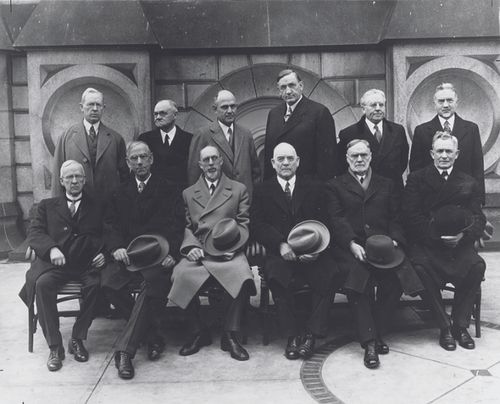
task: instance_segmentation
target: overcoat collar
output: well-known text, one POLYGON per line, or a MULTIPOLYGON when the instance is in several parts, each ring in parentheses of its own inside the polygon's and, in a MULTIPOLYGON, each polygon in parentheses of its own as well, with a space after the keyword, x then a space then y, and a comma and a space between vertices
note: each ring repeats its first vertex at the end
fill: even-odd
POLYGON ((441 177, 438 171, 433 164, 431 164, 425 168, 426 172, 424 177, 426 182, 434 192, 435 197, 431 209, 435 206, 440 206, 448 200, 453 200, 455 194, 461 190, 460 184, 462 181, 462 174, 455 166, 446 181, 441 177))
POLYGON ((271 181, 270 188, 271 186, 271 191, 269 196, 274 200, 283 211, 293 213, 293 214, 299 210, 302 204, 307 193, 307 191, 305 188, 305 180, 301 177, 297 175, 294 191, 292 197, 292 203, 291 210, 288 202, 287 202, 285 194, 275 175, 271 181))
MULTIPOLYGON (((304 95, 298 103, 292 113, 287 122, 284 122, 283 118, 283 127, 277 137, 280 137, 292 129, 303 121, 303 116, 307 111, 307 105, 309 101, 304 95)), ((284 117, 287 107, 285 102, 280 106, 280 110, 282 110, 282 117, 284 117)))
POLYGON ((372 169, 370 184, 365 192, 359 183, 349 172, 344 174, 339 177, 339 179, 343 184, 347 191, 356 195, 360 198, 366 201, 368 200, 379 191, 381 182, 380 177, 375 174, 372 169))
POLYGON ((89 213, 92 208, 90 205, 90 200, 88 196, 83 192, 81 201, 78 209, 78 213, 75 217, 78 219, 72 218, 69 210, 67 200, 65 194, 58 197, 55 202, 55 209, 58 215, 66 222, 71 225, 75 225, 76 223, 86 219, 86 217, 89 213))
MULTIPOLYGON (((395 136, 390 125, 388 124, 385 118, 382 121, 382 137, 380 145, 378 146, 376 150, 372 150, 373 154, 377 154, 377 161, 382 161, 385 156, 392 150, 393 144, 395 140, 395 136)), ((357 124, 357 133, 364 133, 367 138, 373 137, 374 136, 370 129, 366 123, 366 117, 364 114, 360 120, 357 124)), ((375 139, 373 143, 378 143, 375 139)))
POLYGON ((233 130, 234 154, 226 138, 222 129, 217 121, 215 121, 209 125, 209 127, 213 141, 217 144, 219 150, 226 155, 229 161, 233 164, 238 158, 241 148, 243 140, 242 136, 238 136, 239 125, 233 124, 233 130))
POLYGON ((229 179, 223 174, 222 175, 216 188, 213 195, 211 196, 202 173, 195 185, 193 187, 193 200, 202 207, 203 211, 200 216, 200 218, 212 212, 232 197, 232 185, 229 179))
MULTIPOLYGON (((111 134, 108 128, 101 122, 99 126, 99 130, 97 138, 96 166, 106 150, 109 146, 111 142, 111 134)), ((73 137, 75 143, 85 157, 90 161, 90 152, 88 146, 87 134, 84 126, 83 121, 79 128, 79 135, 73 137)))

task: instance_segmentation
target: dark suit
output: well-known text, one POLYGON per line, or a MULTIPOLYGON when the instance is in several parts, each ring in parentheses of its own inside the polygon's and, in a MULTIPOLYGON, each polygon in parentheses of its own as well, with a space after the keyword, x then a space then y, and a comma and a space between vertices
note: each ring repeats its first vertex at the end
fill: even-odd
POLYGON ((348 291, 348 297, 356 312, 360 342, 363 344, 375 338, 386 331, 387 324, 400 298, 402 289, 410 295, 424 288, 408 260, 392 270, 379 270, 366 263, 356 260, 350 249, 350 242, 354 241, 364 247, 367 238, 373 235, 386 235, 397 241, 399 245, 404 246, 406 241, 398 219, 399 198, 392 181, 372 172, 368 187, 365 191, 356 179, 349 172, 327 182, 327 199, 331 230, 334 242, 333 254, 341 270, 349 272, 344 286, 348 291), (370 299, 374 284, 378 284, 377 293, 377 301, 372 314, 370 299))
MULTIPOLYGON (((463 119, 455 113, 455 120, 452 133, 451 134, 457 138, 460 153, 455 163, 455 167, 459 170, 475 178, 478 184, 482 200, 483 205, 485 201, 484 162, 481 140, 478 127, 475 123, 463 119)), ((417 126, 414 132, 411 149, 409 166, 411 172, 421 169, 433 163, 430 153, 433 137, 437 131, 443 131, 438 115, 436 115, 432 120, 417 126)))
POLYGON ((176 183, 183 187, 187 186, 187 175, 189 151, 191 141, 193 134, 182 130, 176 125, 176 133, 170 146, 167 139, 163 142, 159 127, 139 135, 138 140, 146 143, 149 147, 153 154, 154 159, 154 163, 151 168, 152 173, 176 183))
POLYGON ((251 209, 251 237, 265 246, 267 254, 264 271, 272 292, 284 330, 288 336, 300 335, 296 316, 293 309, 292 289, 294 285, 310 284, 313 292, 313 301, 311 314, 307 326, 314 335, 326 335, 326 323, 331 301, 335 291, 341 285, 334 285, 334 278, 337 273, 337 268, 327 249, 320 254, 316 261, 310 263, 285 261, 280 255, 279 247, 282 242, 286 242, 289 233, 295 225, 304 220, 317 220, 326 224, 324 197, 320 183, 297 176, 291 204, 287 202, 284 191, 275 176, 256 187, 254 200, 251 209))
POLYGON ((193 138, 191 145, 188 170, 188 180, 190 185, 194 184, 199 179, 201 172, 199 165, 199 153, 205 146, 209 145, 217 147, 221 153, 223 160, 222 171, 228 178, 243 183, 246 187, 251 201, 254 183, 260 182, 261 170, 255 147, 253 137, 250 131, 239 125, 234 124, 233 143, 234 151, 228 142, 222 129, 217 121, 216 121, 196 132, 193 138))
POLYGON ((460 327, 467 327, 475 295, 484 274, 485 264, 474 248, 474 243, 482 234, 485 224, 485 218, 482 212, 480 188, 475 179, 461 171, 455 166, 447 181, 442 178, 433 164, 414 172, 409 175, 402 202, 404 220, 410 240, 410 257, 424 284, 431 294, 430 301, 437 314, 437 319, 441 328, 449 326, 449 321, 443 307, 439 289, 447 282, 455 283, 456 289, 452 317, 455 324, 460 327), (445 205, 456 205, 468 209, 473 215, 473 226, 464 232, 464 237, 455 248, 447 247, 440 239, 429 231, 429 225, 435 211, 445 205))
POLYGON ((75 160, 83 165, 86 177, 85 189, 97 196, 101 197, 104 201, 118 185, 126 181, 129 177, 129 171, 125 159, 125 143, 122 137, 118 133, 107 127, 101 121, 97 137, 97 148, 95 165, 93 165, 89 150, 88 137, 82 121, 81 123, 72 126, 60 137, 57 143, 54 155, 52 174, 52 195, 57 196, 65 193, 59 182, 60 172, 60 168, 63 162, 67 160, 75 160))
POLYGON ((407 167, 409 147, 404 128, 400 125, 385 119, 383 121, 381 142, 379 143, 371 131, 366 123, 366 118, 364 115, 358 122, 340 131, 339 135, 338 154, 339 161, 343 162, 342 167, 342 172, 346 172, 348 167, 346 160, 347 144, 354 139, 362 139, 369 142, 372 155, 371 167, 374 172, 382 176, 393 180, 394 184, 403 188, 403 181, 402 176, 407 167))
POLYGON ((281 142, 286 142, 293 145, 300 159, 300 165, 297 171, 297 175, 306 175, 325 180, 333 177, 338 171, 336 134, 334 121, 329 110, 323 105, 307 98, 302 97, 287 122, 283 122, 286 111, 286 103, 282 103, 269 111, 266 127, 265 146, 264 177, 266 179, 273 177, 275 172, 271 164, 274 147, 281 142))
MULTIPOLYGON (((107 220, 109 228, 105 239, 111 252, 119 248, 125 248, 135 237, 145 234, 160 234, 168 240, 170 247, 169 254, 178 259, 180 245, 184 229, 184 213, 179 187, 152 174, 142 193, 138 192, 135 177, 114 192, 108 206, 107 220)), ((124 264, 113 262, 105 267, 102 273, 102 285, 106 287, 110 300, 129 320, 117 343, 116 350, 130 353, 133 357, 140 342, 147 336, 151 343, 159 340, 158 330, 170 287, 171 272, 160 266, 133 273, 126 270, 124 264), (142 281, 142 289, 134 305, 127 296, 127 285, 134 280, 142 281)))
POLYGON ((57 288, 69 280, 79 280, 83 282, 82 292, 83 296, 80 313, 75 321, 72 336, 78 339, 86 339, 88 329, 92 323, 93 311, 96 301, 99 288, 99 270, 93 271, 90 266, 91 261, 99 252, 102 246, 102 226, 104 214, 103 206, 88 195, 84 193, 75 217, 71 216, 65 196, 42 200, 38 205, 35 216, 30 225, 28 232, 28 243, 36 253, 36 257, 26 275, 26 282, 19 295, 28 306, 32 305, 35 298, 39 317, 39 321, 49 346, 62 345, 62 339, 59 329, 59 320, 56 301, 57 297, 57 288), (67 264, 61 267, 57 267, 50 262, 50 250, 54 247, 59 248, 66 258, 67 264), (85 246, 86 251, 77 252, 78 257, 72 257, 73 250, 76 244, 84 240, 89 242, 85 246), (69 266, 68 261, 73 263, 69 266), (80 265, 75 263, 79 261, 80 265))

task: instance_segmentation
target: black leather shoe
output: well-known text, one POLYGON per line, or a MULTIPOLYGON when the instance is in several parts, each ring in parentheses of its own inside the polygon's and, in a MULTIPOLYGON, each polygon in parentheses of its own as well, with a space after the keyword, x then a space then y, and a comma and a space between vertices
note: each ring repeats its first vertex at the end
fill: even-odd
POLYGON ((118 370, 118 376, 123 379, 132 379, 134 376, 134 370, 131 359, 130 354, 126 352, 122 351, 116 351, 115 354, 115 365, 118 370))
POLYGON ((74 338, 71 338, 68 344, 68 353, 74 355, 75 360, 79 362, 84 362, 88 361, 89 356, 88 352, 84 346, 82 340, 74 338))
POLYGON ((299 358, 300 356, 298 351, 301 341, 301 340, 300 336, 290 336, 292 337, 288 337, 288 340, 287 345, 285 351, 285 357, 290 360, 294 360, 299 358))
POLYGON ((62 368, 62 362, 65 358, 65 354, 64 349, 62 346, 58 346, 50 349, 50 352, 49 357, 47 363, 47 367, 49 371, 56 371, 62 368))
POLYGON ((224 332, 221 338, 221 349, 226 352, 230 352, 232 358, 241 361, 245 361, 249 359, 249 355, 247 351, 243 348, 239 342, 235 333, 231 332, 224 332))
POLYGON ((367 368, 371 369, 375 369, 379 367, 380 363, 376 347, 375 341, 371 341, 366 345, 365 349, 364 360, 364 364, 367 368))
POLYGON ((459 345, 464 348, 470 350, 475 349, 475 343, 474 341, 468 332, 466 328, 461 327, 459 328, 453 328, 452 334, 455 340, 456 339, 457 340, 459 345))
POLYGON ((378 354, 388 354, 389 352, 389 347, 381 338, 377 338, 376 342, 376 350, 378 354))
POLYGON ((446 328, 441 330, 440 334, 439 343, 441 347, 448 351, 453 351, 456 349, 456 345, 454 337, 452 335, 450 328, 446 328))
POLYGON ((165 344, 156 342, 154 343, 148 343, 148 359, 152 361, 155 361, 159 359, 161 354, 164 350, 165 344))
POLYGON ((307 359, 311 357, 313 355, 314 351, 315 343, 315 339, 314 335, 310 334, 307 334, 298 349, 298 353, 302 358, 307 359))
POLYGON ((191 337, 189 341, 183 345, 179 353, 182 356, 188 356, 197 353, 203 346, 207 346, 211 344, 212 340, 210 334, 207 329, 191 337))

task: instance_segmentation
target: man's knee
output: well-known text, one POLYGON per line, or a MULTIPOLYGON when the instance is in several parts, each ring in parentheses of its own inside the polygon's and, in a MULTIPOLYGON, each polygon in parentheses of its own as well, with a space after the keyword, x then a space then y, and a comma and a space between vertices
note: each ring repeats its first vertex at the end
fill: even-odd
POLYGON ((57 285, 55 281, 48 271, 47 272, 39 276, 36 282, 36 284, 35 288, 36 294, 44 293, 52 291, 54 291, 57 289, 57 285))

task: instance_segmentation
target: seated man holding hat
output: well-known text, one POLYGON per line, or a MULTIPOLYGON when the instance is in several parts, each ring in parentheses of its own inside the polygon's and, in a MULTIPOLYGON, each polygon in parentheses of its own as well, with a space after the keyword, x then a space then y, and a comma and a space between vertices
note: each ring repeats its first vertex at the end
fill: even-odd
POLYGON ((213 146, 205 146, 199 153, 199 163, 202 173, 197 182, 183 191, 187 223, 181 248, 182 259, 174 269, 172 279, 173 283, 169 296, 170 301, 187 310, 191 328, 191 337, 180 350, 180 355, 185 356, 195 354, 200 348, 212 344, 211 336, 207 327, 200 318, 198 292, 210 283, 220 284, 229 296, 230 302, 225 318, 224 329, 221 341, 221 350, 229 352, 232 358, 241 361, 249 360, 248 352, 240 345, 237 334, 240 330, 241 316, 249 295, 256 292, 251 270, 244 252, 249 234, 249 197, 245 186, 238 182, 231 180, 222 173, 223 161, 219 150, 213 146))
POLYGON ((348 166, 348 172, 327 182, 328 209, 334 242, 333 253, 339 267, 348 273, 344 286, 349 301, 354 311, 360 343, 365 350, 364 363, 367 368, 374 369, 380 365, 379 354, 388 354, 389 348, 382 338, 402 293, 415 294, 424 288, 402 249, 405 242, 402 228, 398 222, 399 197, 392 180, 377 175, 370 169, 371 155, 369 143, 365 140, 355 139, 347 144, 346 155, 348 166), (375 285, 377 287, 376 300, 373 299, 375 285))
POLYGON ((67 160, 60 166, 60 182, 66 193, 61 196, 42 200, 38 205, 28 231, 28 243, 35 252, 36 257, 26 275, 26 282, 19 295, 29 307, 36 300, 39 322, 50 350, 47 366, 50 372, 60 370, 65 355, 61 334, 59 330, 59 318, 56 301, 58 288, 69 280, 78 280, 83 283, 81 309, 76 319, 68 346, 68 350, 78 362, 87 362, 89 354, 83 344, 93 319, 93 313, 98 295, 101 269, 105 262, 102 239, 104 210, 102 205, 83 190, 85 180, 84 167, 74 160, 67 160))
POLYGON ((337 272, 337 268, 327 249, 330 241, 330 233, 324 223, 326 218, 323 192, 319 183, 296 175, 300 160, 293 146, 287 143, 280 143, 274 149, 271 163, 277 175, 256 187, 251 212, 251 237, 265 246, 267 254, 264 271, 273 295, 282 328, 288 339, 284 357, 291 360, 310 357, 314 351, 316 336, 325 336, 327 329, 327 318, 335 289, 340 286, 333 284, 337 272), (299 319, 294 306, 294 287, 306 284, 310 285, 312 292, 312 303, 307 324, 299 324, 299 319))
POLYGON ((184 218, 181 194, 178 186, 150 173, 154 158, 146 143, 139 141, 133 141, 126 148, 126 161, 133 174, 128 183, 121 186, 114 192, 108 204, 106 243, 115 261, 106 266, 102 274, 102 285, 110 301, 128 321, 116 345, 115 364, 122 379, 130 379, 134 377, 134 369, 132 360, 140 343, 147 342, 148 358, 152 360, 158 360, 165 344, 159 331, 170 287, 171 271, 176 262, 184 227, 184 218), (128 291, 130 283, 141 283, 141 290, 135 302, 128 291))
POLYGON ((474 349, 476 345, 467 330, 469 324, 475 298, 485 273, 485 263, 475 250, 474 243, 482 236, 486 221, 481 208, 482 195, 480 186, 473 177, 460 171, 454 164, 459 154, 457 138, 449 133, 437 131, 434 136, 430 153, 434 163, 409 175, 403 198, 403 215, 410 241, 410 258, 427 291, 422 296, 433 309, 440 329, 439 342, 443 349, 451 351, 456 349, 456 340, 464 349, 474 349), (443 304, 440 290, 448 281, 455 285, 454 301, 450 321, 443 304))

